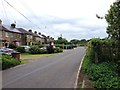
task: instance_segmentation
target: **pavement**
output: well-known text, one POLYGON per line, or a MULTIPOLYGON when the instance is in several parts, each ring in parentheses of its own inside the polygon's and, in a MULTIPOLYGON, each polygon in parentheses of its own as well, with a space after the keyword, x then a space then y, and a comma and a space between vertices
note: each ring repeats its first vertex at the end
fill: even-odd
POLYGON ((78 47, 78 48, 71 50, 64 51, 63 53, 55 54, 57 55, 41 58, 40 60, 36 60, 33 62, 32 62, 22 65, 9 69, 2 71, 2 88, 74 88, 77 74, 79 66, 83 57, 85 53, 85 47, 78 47))

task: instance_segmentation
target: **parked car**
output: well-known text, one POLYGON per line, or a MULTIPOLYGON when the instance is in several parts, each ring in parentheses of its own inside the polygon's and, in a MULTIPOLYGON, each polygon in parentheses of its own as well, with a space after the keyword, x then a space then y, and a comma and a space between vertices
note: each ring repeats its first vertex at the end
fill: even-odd
POLYGON ((24 47, 26 51, 29 51, 30 47, 31 46, 22 46, 20 47, 24 47))
POLYGON ((40 49, 48 50, 47 49, 47 47, 45 46, 41 48, 40 49))
POLYGON ((0 54, 4 54, 11 55, 14 51, 15 53, 15 50, 8 48, 0 48, 0 54))

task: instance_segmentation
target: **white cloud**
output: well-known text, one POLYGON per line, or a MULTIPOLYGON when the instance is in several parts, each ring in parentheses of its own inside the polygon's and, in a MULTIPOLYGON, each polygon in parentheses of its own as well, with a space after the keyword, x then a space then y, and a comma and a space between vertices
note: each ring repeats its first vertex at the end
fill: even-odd
POLYGON ((78 39, 86 38, 86 39, 94 37, 105 37, 107 36, 105 28, 107 27, 107 24, 105 20, 101 20, 97 19, 95 15, 98 14, 101 16, 104 16, 107 12, 108 9, 109 11, 110 5, 116 0, 6 0, 11 4, 18 10, 22 13, 32 21, 32 23, 31 23, 28 21, 22 16, 12 8, 6 3, 5 4, 4 0, 1 0, 0 5, 0 14, 1 12, 0 16, 3 21, 4 24, 9 24, 16 20, 18 28, 19 27, 23 27, 23 28, 36 30, 45 34, 50 35, 56 38, 62 33, 64 37, 70 40, 71 39, 77 38, 78 39), (33 23, 40 27, 42 29, 39 29, 32 24, 33 23), (3 7, 4 4, 4 9, 3 7), (2 3, 3 1, 3 5, 2 3))

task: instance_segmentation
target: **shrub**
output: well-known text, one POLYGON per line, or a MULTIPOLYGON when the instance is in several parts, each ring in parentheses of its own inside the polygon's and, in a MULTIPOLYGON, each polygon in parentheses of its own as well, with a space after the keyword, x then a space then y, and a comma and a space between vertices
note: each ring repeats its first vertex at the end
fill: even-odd
POLYGON ((25 48, 23 47, 17 47, 16 50, 17 51, 21 53, 25 53, 25 48))
POLYGON ((6 55, 3 55, 2 58, 2 70, 15 66, 20 64, 21 62, 15 59, 10 56, 6 55))
POLYGON ((45 49, 40 49, 39 46, 35 46, 37 45, 33 46, 29 49, 29 53, 32 54, 43 54, 47 53, 47 50, 45 49))
POLYGON ((31 46, 30 50, 29 48, 29 53, 32 54, 39 54, 40 50, 41 49, 37 46, 31 46))
POLYGON ((45 47, 43 46, 45 45, 41 44, 37 46, 40 48, 45 47))
POLYGON ((58 47, 54 48, 54 53, 64 52, 63 51, 63 49, 62 49, 58 47))
MULTIPOLYGON (((59 48, 63 49, 63 45, 61 44, 55 44, 55 47, 59 47, 59 48)), ((64 46, 65 48, 65 45, 64 46)))
POLYGON ((118 66, 119 65, 113 62, 105 61, 107 62, 96 63, 98 64, 93 63, 92 58, 91 49, 88 49, 88 50, 83 62, 83 70, 89 77, 89 78, 93 83, 95 88, 118 88, 120 87, 119 83, 120 81, 120 77, 118 75, 117 68, 118 66))
POLYGON ((9 47, 7 48, 15 49, 17 47, 13 44, 9 44, 9 47))
POLYGON ((46 54, 47 52, 47 50, 45 49, 39 49, 39 54, 46 54))

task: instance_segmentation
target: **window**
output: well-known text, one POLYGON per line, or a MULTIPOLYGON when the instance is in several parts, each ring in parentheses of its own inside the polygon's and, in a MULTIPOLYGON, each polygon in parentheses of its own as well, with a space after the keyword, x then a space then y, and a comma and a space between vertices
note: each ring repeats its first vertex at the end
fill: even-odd
POLYGON ((2 31, 0 31, 0 38, 2 38, 2 31))
POLYGON ((5 32, 5 37, 9 37, 8 32, 5 32))
POLYGON ((32 39, 32 35, 30 35, 30 39, 32 39))
POLYGON ((11 37, 14 37, 14 33, 11 33, 11 37))
POLYGON ((18 38, 21 38, 21 34, 18 34, 18 38))

